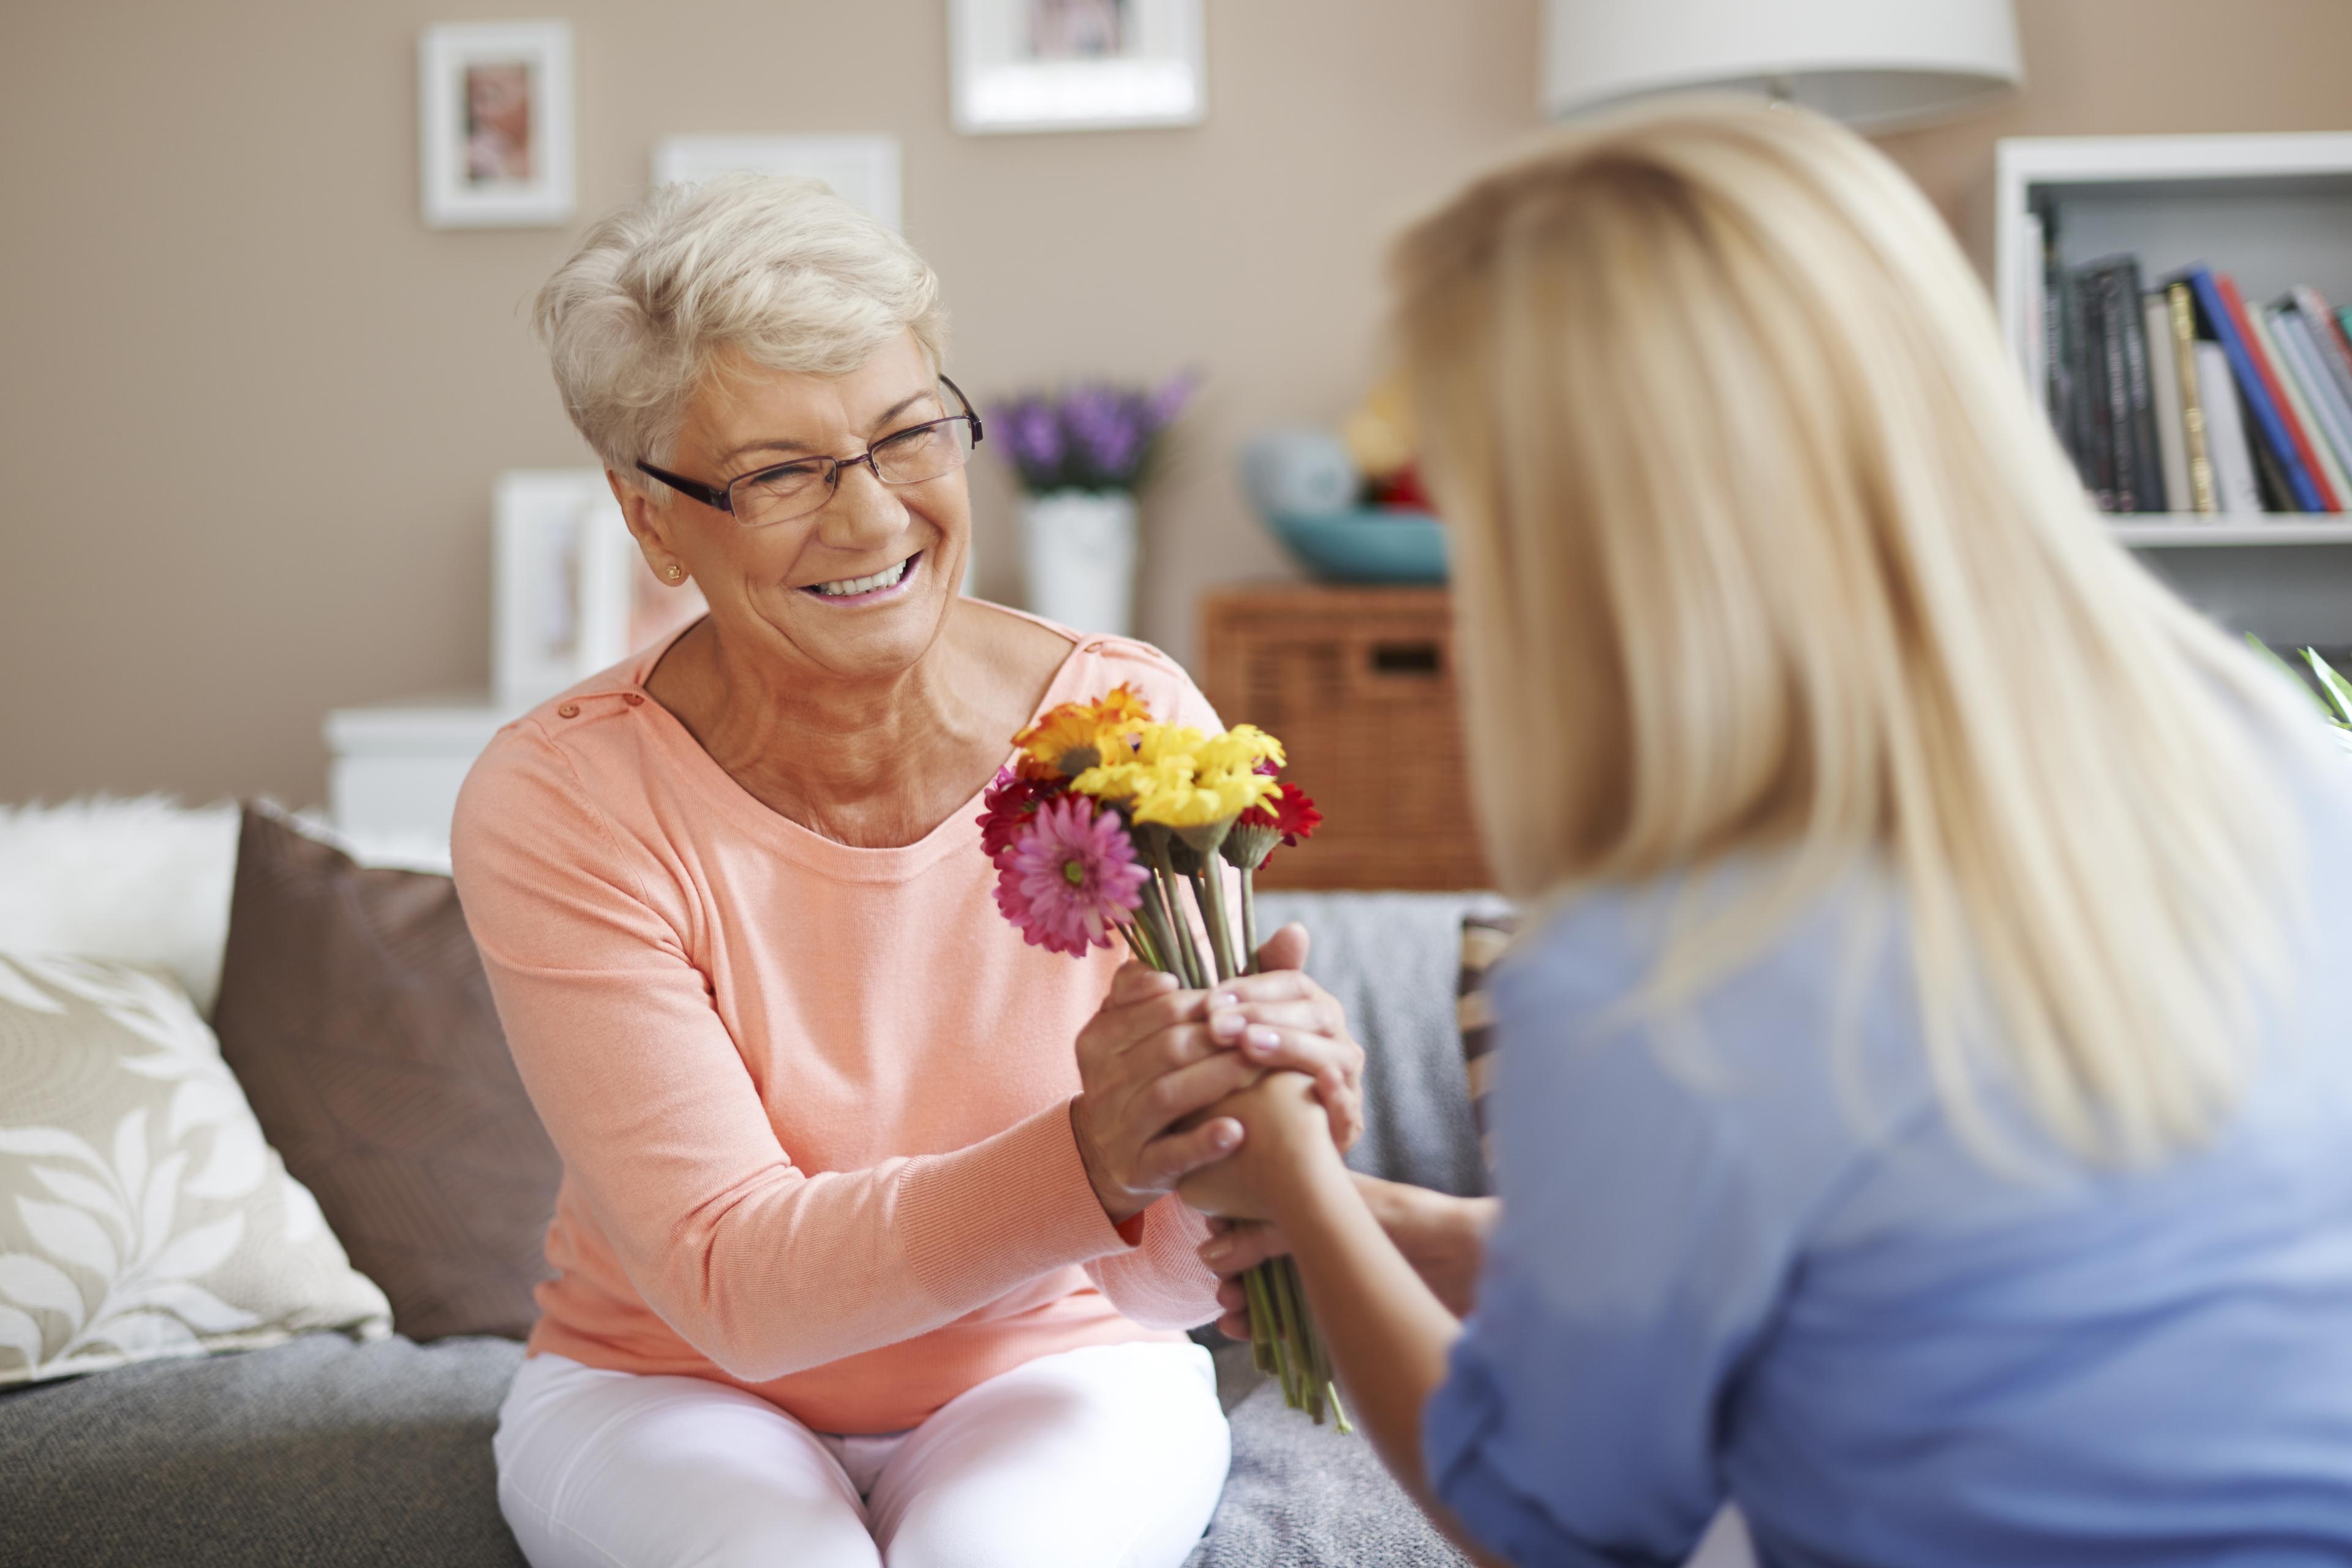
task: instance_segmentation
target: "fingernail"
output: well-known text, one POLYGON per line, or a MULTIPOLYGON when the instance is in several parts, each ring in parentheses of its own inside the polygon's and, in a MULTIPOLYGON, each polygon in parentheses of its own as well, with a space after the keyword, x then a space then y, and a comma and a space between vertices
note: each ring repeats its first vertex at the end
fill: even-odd
POLYGON ((1239 1006, 1239 997, 1229 991, 1217 993, 1211 998, 1212 1008, 1231 1008, 1239 1006))
POLYGON ((1225 1241, 1216 1241, 1204 1247, 1200 1255, 1203 1261, 1213 1265, 1230 1257, 1234 1249, 1232 1243, 1225 1241))
POLYGON ((1210 1021, 1210 1026, 1213 1036, 1217 1038, 1229 1041, 1241 1034, 1246 1026, 1246 1017, 1236 1012, 1222 1012, 1213 1016, 1210 1021))
POLYGON ((1281 1043, 1279 1034, 1272 1028, 1264 1026, 1251 1027, 1246 1036, 1246 1044, 1250 1049, 1260 1054, 1269 1054, 1277 1048, 1281 1043))

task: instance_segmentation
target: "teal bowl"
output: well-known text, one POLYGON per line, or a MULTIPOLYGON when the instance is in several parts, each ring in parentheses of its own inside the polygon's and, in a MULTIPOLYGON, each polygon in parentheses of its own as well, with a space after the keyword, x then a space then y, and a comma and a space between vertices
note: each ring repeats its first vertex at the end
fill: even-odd
POLYGON ((1320 579, 1348 583, 1444 584, 1448 576, 1444 529, 1437 518, 1426 512, 1402 509, 1370 508, 1326 515, 1275 514, 1268 524, 1301 565, 1320 579))

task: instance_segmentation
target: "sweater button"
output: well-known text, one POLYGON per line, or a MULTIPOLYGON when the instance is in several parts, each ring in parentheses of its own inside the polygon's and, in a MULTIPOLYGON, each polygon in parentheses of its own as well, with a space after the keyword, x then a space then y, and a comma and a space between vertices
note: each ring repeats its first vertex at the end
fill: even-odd
POLYGON ((641 693, 631 691, 624 694, 624 702, 632 708, 642 705, 646 699, 641 693))
POLYGON ((566 701, 556 710, 560 718, 571 719, 578 716, 580 710, 577 703, 566 701))

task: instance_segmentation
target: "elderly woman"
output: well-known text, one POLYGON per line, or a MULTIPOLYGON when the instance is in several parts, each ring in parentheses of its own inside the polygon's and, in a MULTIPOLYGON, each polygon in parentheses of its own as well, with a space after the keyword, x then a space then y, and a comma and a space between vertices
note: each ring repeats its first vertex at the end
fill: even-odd
POLYGON ((1050 706, 1130 684, 1161 717, 1213 725, 1209 707, 1175 664, 1138 642, 1079 635, 957 595, 971 536, 963 463, 982 426, 941 369, 943 324, 934 276, 898 237, 817 186, 744 176, 656 195, 597 226, 543 289, 537 309, 567 410, 604 461, 646 560, 663 583, 699 584, 708 616, 503 729, 469 776, 454 825, 457 879, 516 1061, 565 1164, 536 1324, 494 1440, 502 1509, 533 1564, 1046 1567, 1175 1565, 1206 1526, 1230 1457, 1207 1355, 1178 1331, 1216 1313, 1202 1221, 1168 1194, 1184 1174, 1236 1146, 1238 1126, 1198 1112, 1277 1066, 1315 1076, 1339 1141, 1354 1133, 1360 1056, 1329 999, 1298 973, 1303 933, 1277 933, 1265 973, 1206 997, 1103 952, 1078 963, 1028 946, 995 910, 975 813, 1016 731, 1050 706))

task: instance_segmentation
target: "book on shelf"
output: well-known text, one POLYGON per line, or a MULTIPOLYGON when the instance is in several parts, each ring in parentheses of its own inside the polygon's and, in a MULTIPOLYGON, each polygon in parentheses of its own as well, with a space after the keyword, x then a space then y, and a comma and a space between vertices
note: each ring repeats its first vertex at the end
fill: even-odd
POLYGON ((2263 424, 2262 434, 2279 469, 2303 510, 2335 511, 2342 510, 2310 437, 2298 416, 2278 367, 2231 276, 2200 267, 2190 269, 2202 303, 2216 315, 2225 347, 2234 341, 2242 352, 2231 354, 2242 392, 2263 424))
POLYGON ((2321 498, 2320 510, 2342 511, 2342 498, 2352 493, 2352 483, 2337 458, 2317 408, 2307 395, 2305 374, 2289 353, 2288 345, 2275 333, 2272 318, 2261 309, 2248 308, 2245 325, 2272 370, 2288 422, 2298 437, 2298 453, 2303 457, 2321 498))
POLYGON ((2152 292, 2142 297, 2143 336, 2147 347, 2153 398, 2155 428, 2161 462, 2163 510, 2178 514, 2196 510, 2191 495, 2180 379, 2176 365, 2169 310, 2165 295, 2152 292))
POLYGON ((2198 339, 2194 345, 2196 372, 2216 502, 2215 512, 2234 517, 2264 511, 2246 433, 2242 403, 2225 352, 2217 342, 2198 339))
POLYGON ((2352 491, 2352 479, 2336 478, 2352 468, 2352 405, 2347 405, 2342 392, 2328 375, 2317 344, 2300 312, 2290 305, 2267 307, 2263 313, 2269 335, 2278 343, 2291 372, 2291 390, 2298 393, 2324 439, 2319 447, 2323 460, 2333 458, 2329 472, 2341 495, 2352 491))
POLYGON ((2172 351, 2191 504, 2186 510, 2210 515, 2221 510, 2210 448, 2207 416, 2200 384, 2193 305, 2186 283, 2173 282, 2163 290, 2168 318, 2168 340, 2172 351))

